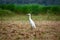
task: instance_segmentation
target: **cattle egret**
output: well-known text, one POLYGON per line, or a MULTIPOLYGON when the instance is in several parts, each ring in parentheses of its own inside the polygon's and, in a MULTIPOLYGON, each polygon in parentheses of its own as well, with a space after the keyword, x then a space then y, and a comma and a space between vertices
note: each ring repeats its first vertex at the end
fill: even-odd
POLYGON ((29 22, 32 28, 36 28, 36 26, 34 22, 31 18, 31 14, 30 13, 26 15, 30 16, 29 17, 29 22))

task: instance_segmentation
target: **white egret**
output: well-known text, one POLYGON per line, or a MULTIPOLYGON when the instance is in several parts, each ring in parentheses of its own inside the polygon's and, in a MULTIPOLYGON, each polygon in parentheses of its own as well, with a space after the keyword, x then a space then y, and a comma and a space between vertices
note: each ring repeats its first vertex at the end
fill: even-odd
POLYGON ((34 22, 31 18, 31 14, 30 13, 26 15, 30 16, 29 17, 29 22, 32 28, 36 28, 36 26, 34 22))

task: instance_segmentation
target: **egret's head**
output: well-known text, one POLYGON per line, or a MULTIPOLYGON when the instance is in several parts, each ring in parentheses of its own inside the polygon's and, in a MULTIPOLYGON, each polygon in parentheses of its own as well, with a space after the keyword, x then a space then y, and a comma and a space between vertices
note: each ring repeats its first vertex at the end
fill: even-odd
POLYGON ((31 16, 31 14, 29 13, 26 15, 31 16))

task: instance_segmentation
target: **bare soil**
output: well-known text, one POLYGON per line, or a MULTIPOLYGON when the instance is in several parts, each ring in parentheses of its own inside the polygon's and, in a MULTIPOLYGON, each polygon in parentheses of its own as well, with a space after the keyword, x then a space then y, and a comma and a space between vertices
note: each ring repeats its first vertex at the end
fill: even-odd
POLYGON ((1 22, 0 20, 0 40, 60 40, 60 21, 35 21, 36 25, 37 28, 35 29, 31 29, 31 26, 30 26, 28 21, 3 21, 1 22))

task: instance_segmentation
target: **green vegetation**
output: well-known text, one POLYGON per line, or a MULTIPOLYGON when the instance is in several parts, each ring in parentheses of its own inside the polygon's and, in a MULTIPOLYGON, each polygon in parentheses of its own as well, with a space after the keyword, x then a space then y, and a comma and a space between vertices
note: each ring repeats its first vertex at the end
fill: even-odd
POLYGON ((19 4, 18 5, 14 4, 0 4, 0 21, 2 16, 2 20, 11 20, 9 19, 14 20, 27 20, 27 17, 26 19, 27 16, 24 16, 28 13, 37 14, 39 15, 34 16, 36 15, 32 16, 34 20, 60 20, 60 15, 59 17, 60 11, 60 6, 45 6, 37 4, 27 4, 23 5, 19 4), (25 15, 20 15, 23 14, 25 15), (41 19, 38 19, 39 18, 41 19))
POLYGON ((4 10, 0 9, 0 17, 4 16, 2 17, 9 16, 14 16, 16 14, 13 12, 8 10, 4 10))
POLYGON ((24 4, 26 5, 17 4, 19 5, 15 4, 0 4, 0 8, 6 10, 10 10, 17 13, 18 14, 25 14, 29 13, 36 14, 44 14, 42 13, 47 14, 45 13, 49 12, 49 14, 60 14, 60 6, 45 6, 37 4, 24 4))
MULTIPOLYGON (((0 10, 0 16, 1 14, 0 19, 0 20, 9 21, 9 20, 13 20, 20 21, 18 20, 23 21, 21 20, 26 21, 28 20, 28 16, 26 14, 24 15, 17 14, 11 11, 7 10, 0 10)), ((60 20, 60 16, 58 15, 47 15, 49 14, 44 15, 40 14, 41 15, 32 15, 33 20, 41 21, 42 20, 46 20, 59 21, 60 20)))

